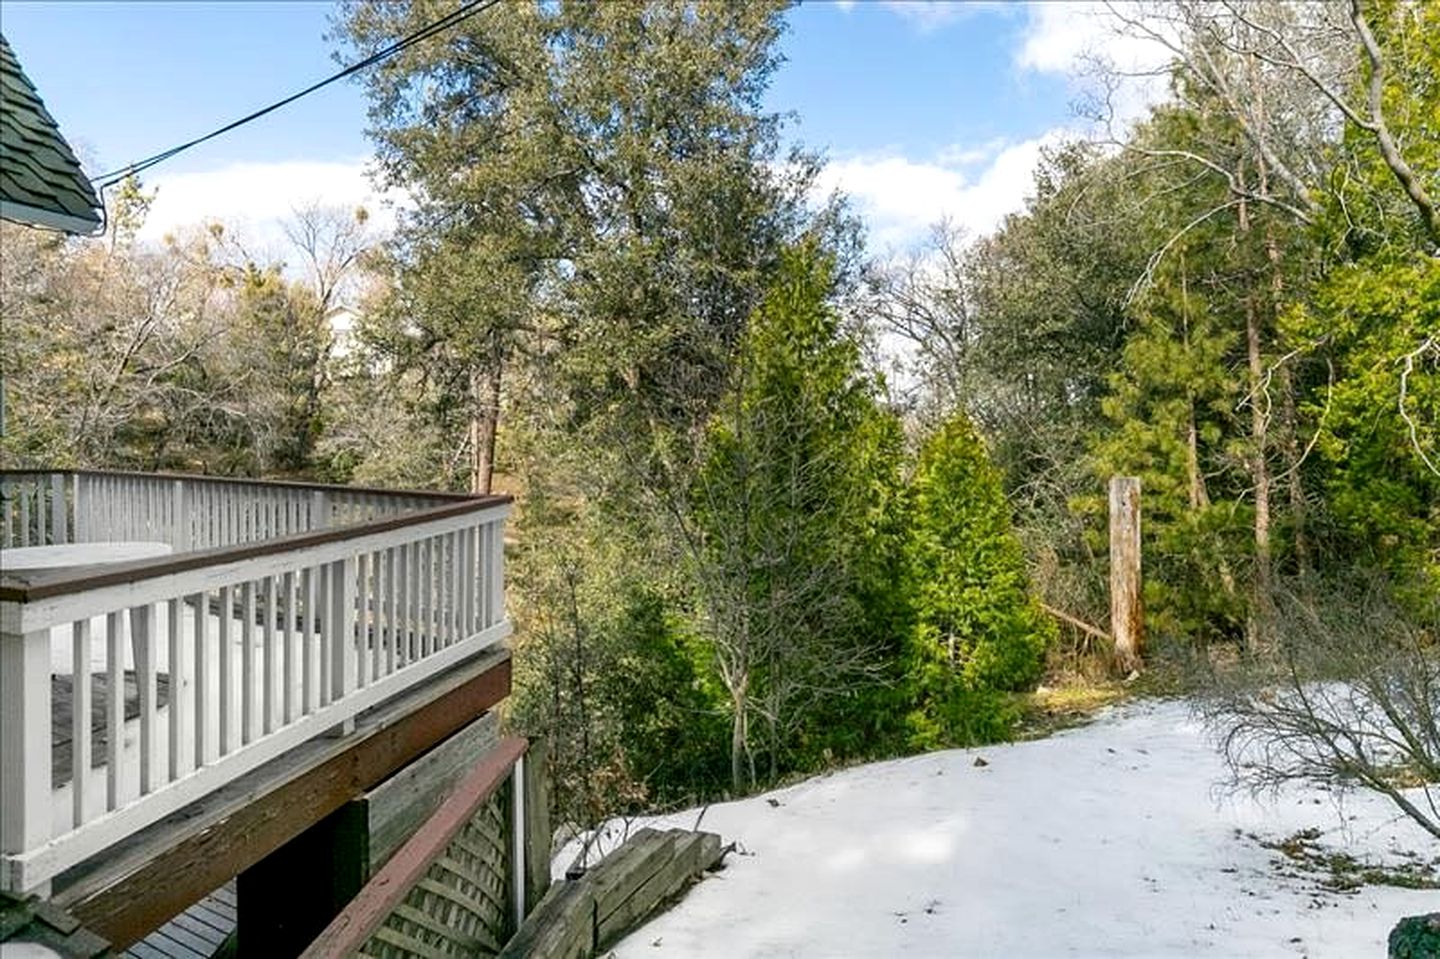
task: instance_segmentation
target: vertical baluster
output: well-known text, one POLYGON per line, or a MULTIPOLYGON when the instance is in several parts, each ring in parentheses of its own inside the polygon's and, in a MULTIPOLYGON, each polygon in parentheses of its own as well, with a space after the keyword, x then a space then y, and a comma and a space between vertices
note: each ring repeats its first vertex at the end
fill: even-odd
POLYGON ((331 687, 333 671, 331 660, 333 624, 332 619, 334 584, 329 565, 316 568, 317 616, 317 641, 319 674, 317 678, 319 705, 323 707, 331 703, 331 687))
POLYGON ((427 538, 418 543, 420 552, 419 570, 418 614, 417 623, 419 634, 419 658, 426 658, 432 650, 432 618, 433 604, 431 600, 431 589, 432 573, 431 569, 432 553, 432 539, 427 538))
POLYGON ((65 478, 63 474, 55 473, 50 476, 50 495, 52 543, 59 544, 69 542, 67 523, 65 485, 65 478))
POLYGON ((396 610, 392 641, 394 646, 395 668, 401 668, 409 662, 408 646, 410 631, 409 598, 411 593, 409 556, 411 547, 408 543, 396 548, 395 604, 396 610))
POLYGON ((278 664, 276 653, 276 605, 277 585, 275 575, 265 576, 264 586, 263 617, 264 666, 262 683, 263 695, 263 732, 268 735, 274 731, 277 703, 275 684, 275 675, 278 664))
POLYGON ((330 675, 328 679, 331 702, 339 701, 355 689, 356 645, 355 641, 356 621, 355 614, 357 559, 353 557, 329 563, 330 591, 326 641, 330 648, 330 675))
POLYGON ((435 538, 436 564, 436 650, 450 645, 453 637, 450 621, 450 596, 452 575, 449 561, 450 539, 449 534, 441 534, 435 538))
POLYGON ((450 595, 453 589, 453 572, 450 560, 451 545, 451 534, 443 534, 436 539, 437 553, 437 648, 447 647, 453 643, 453 629, 451 619, 452 607, 450 595))
POLYGON ((216 501, 218 514, 217 520, 223 527, 223 544, 229 546, 239 545, 247 542, 244 525, 243 508, 243 488, 237 484, 228 482, 222 483, 215 484, 216 501))
POLYGON ((505 620, 504 601, 504 530, 503 519, 495 519, 489 524, 491 529, 491 560, 489 572, 489 582, 487 590, 492 616, 492 624, 499 624, 505 620))
POLYGON ((23 547, 32 545, 31 534, 30 505, 31 492, 28 486, 19 488, 20 541, 19 545, 23 547))
POLYGON ((120 773, 124 720, 124 628, 125 618, 121 612, 107 613, 106 622, 107 655, 106 660, 106 711, 107 811, 118 807, 120 799, 120 773))
POLYGON ((209 593, 203 592, 191 595, 190 601, 195 611, 194 642, 195 653, 194 660, 195 666, 193 679, 195 702, 194 745, 194 761, 196 770, 210 763, 212 754, 209 749, 213 696, 211 691, 212 669, 212 651, 209 636, 209 593))
POLYGON ((477 527, 468 527, 460 532, 463 556, 461 580, 462 594, 462 635, 468 639, 476 633, 475 619, 477 535, 477 527))
POLYGON ((296 608, 294 600, 295 594, 295 576, 293 572, 288 571, 283 574, 282 586, 284 623, 283 634, 283 706, 285 723, 293 722, 298 717, 297 694, 298 673, 295 661, 296 642, 295 629, 296 608))
POLYGON ((255 737, 256 726, 255 693, 255 645, 256 601, 254 583, 247 581, 241 587, 242 624, 241 629, 241 745, 250 743, 255 737))
POLYGON ((85 822, 92 756, 91 725, 91 623, 88 617, 72 624, 72 726, 71 730, 72 752, 71 782, 72 787, 73 825, 77 827, 85 822))
POLYGON ((304 715, 312 714, 318 706, 318 693, 316 681, 314 659, 317 652, 313 640, 316 618, 316 587, 314 571, 308 566, 301 571, 299 587, 302 612, 300 637, 302 684, 301 708, 304 715))
POLYGON ((189 757, 188 741, 186 737, 188 712, 183 697, 185 670, 184 620, 186 605, 182 598, 173 598, 167 602, 167 619, 169 679, 168 766, 169 780, 174 781, 184 775, 189 757))
POLYGON ((218 633, 219 655, 219 693, 218 756, 227 755, 236 748, 236 712, 234 700, 234 638, 233 631, 234 609, 234 588, 229 584, 219 590, 220 615, 218 633))
POLYGON ((477 572, 477 600, 480 629, 488 628, 492 623, 489 599, 488 580, 490 564, 490 548, 491 524, 485 523, 479 529, 480 551, 479 568, 477 572))
POLYGON ((430 591, 432 606, 429 620, 432 635, 431 652, 437 652, 447 646, 447 636, 444 624, 445 606, 445 539, 443 534, 432 537, 428 542, 431 548, 431 568, 432 582, 430 591))
POLYGON ((458 531, 450 535, 451 591, 450 613, 453 642, 459 642, 465 638, 462 613, 463 605, 462 593, 463 587, 462 564, 462 534, 458 531))
POLYGON ((370 609, 373 592, 370 574, 372 565, 369 554, 362 554, 357 557, 358 583, 357 603, 358 613, 356 630, 357 656, 356 661, 357 671, 356 684, 362 688, 368 684, 368 666, 370 658, 367 644, 369 640, 370 630, 370 609))
POLYGON ((406 548, 406 622, 405 661, 407 665, 416 661, 419 656, 420 608, 419 604, 420 586, 420 548, 418 542, 410 542, 406 548))
POLYGON ((18 545, 14 533, 14 526, 13 521, 15 488, 14 484, 0 480, 0 525, 0 546, 8 548, 18 545))
POLYGON ((47 519, 49 512, 47 495, 37 476, 33 486, 34 504, 34 512, 33 519, 35 527, 34 542, 38 545, 47 545, 49 542, 48 538, 47 519))
POLYGON ((189 550, 189 541, 185 501, 185 481, 176 479, 171 481, 170 493, 171 537, 169 541, 177 552, 184 552, 189 550))
POLYGON ((71 542, 81 543, 85 541, 85 509, 84 492, 85 478, 82 474, 74 473, 71 479, 73 519, 71 542))
MULTIPOLYGON (((400 612, 399 599, 401 588, 401 581, 397 579, 397 555, 401 548, 392 548, 386 551, 386 567, 385 571, 386 589, 386 607, 385 611, 386 621, 386 659, 385 670, 387 676, 396 670, 396 646, 400 635, 397 620, 400 612)), ((399 574, 403 579, 403 568, 399 574)))
POLYGON ((373 587, 371 615, 371 675, 372 681, 382 676, 382 652, 385 626, 384 607, 386 591, 388 587, 384 577, 384 553, 376 552, 371 557, 373 587))
POLYGON ((157 683, 157 667, 154 646, 153 605, 148 604, 130 609, 132 647, 135 658, 135 675, 137 684, 140 757, 140 795, 149 794, 155 786, 155 730, 157 715, 156 691, 157 683))

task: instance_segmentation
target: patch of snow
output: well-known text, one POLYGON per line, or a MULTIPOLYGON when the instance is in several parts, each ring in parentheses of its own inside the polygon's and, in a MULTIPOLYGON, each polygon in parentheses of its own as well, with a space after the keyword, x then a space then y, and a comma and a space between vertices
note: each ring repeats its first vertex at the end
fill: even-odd
MULTIPOLYGON (((614 950, 619 959, 678 957, 1037 957, 1300 957, 1341 959, 1384 955, 1387 933, 1400 917, 1440 908, 1440 892, 1368 886, 1352 896, 1320 891, 1313 876, 1282 875, 1274 853, 1251 836, 1277 841, 1305 828, 1320 827, 1326 848, 1377 860, 1409 850, 1434 855, 1434 842, 1380 797, 1356 793, 1342 800, 1325 791, 1298 789, 1260 800, 1225 789, 1226 771, 1202 725, 1183 702, 1151 702, 1119 706, 1089 726, 1033 742, 943 752, 852 768, 760 796, 707 808, 700 826, 738 844, 725 869, 695 886, 677 906, 635 931, 614 950)), ((693 828, 701 811, 693 810, 636 823, 693 828)), ((561 872, 575 854, 572 846, 556 862, 561 872)))

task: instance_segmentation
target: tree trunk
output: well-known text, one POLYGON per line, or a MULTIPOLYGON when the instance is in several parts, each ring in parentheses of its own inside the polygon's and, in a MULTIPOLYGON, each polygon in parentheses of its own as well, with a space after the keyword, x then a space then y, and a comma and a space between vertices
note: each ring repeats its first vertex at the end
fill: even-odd
POLYGON ((471 492, 483 495, 491 494, 492 486, 500 401, 501 375, 498 361, 492 369, 472 374, 472 411, 470 427, 471 459, 471 492))
POLYGON ((1313 568, 1307 525, 1307 506, 1300 463, 1301 452, 1298 437, 1298 415, 1296 410, 1293 377, 1288 367, 1282 367, 1280 374, 1280 389, 1282 393, 1281 416, 1281 442, 1287 465, 1287 490, 1297 571, 1304 580, 1313 568))
POLYGON ((731 760, 732 790, 737 797, 746 791, 746 779, 748 744, 748 699, 747 680, 743 679, 732 692, 734 715, 732 723, 731 760))
MULTIPOLYGON (((1299 465, 1299 446, 1297 438, 1297 419, 1293 378, 1289 365, 1282 362, 1278 370, 1278 388, 1280 392, 1280 409, 1279 440, 1287 466, 1288 505, 1291 519, 1293 541, 1298 571, 1303 579, 1310 570, 1309 546, 1305 526, 1305 499, 1299 465)), ((1270 282, 1272 320, 1278 331, 1278 319, 1283 308, 1284 280, 1281 263, 1281 255, 1273 221, 1267 218, 1266 233, 1266 251, 1271 273, 1270 282)), ((1258 165, 1258 175, 1262 194, 1268 190, 1268 170, 1262 157, 1258 165)))
MULTIPOLYGON (((1186 440, 1186 469, 1189 506, 1192 511, 1198 511, 1210 505, 1204 477, 1200 469, 1198 445, 1198 430, 1195 412, 1195 396, 1193 391, 1187 389, 1186 402, 1187 431, 1186 440)), ((1188 354, 1190 346, 1188 282, 1182 253, 1181 265, 1182 327, 1185 346, 1188 354)))
MULTIPOLYGON (((1267 614, 1270 605, 1272 572, 1270 499, 1271 485, 1267 461, 1268 399, 1261 349, 1261 320, 1253 291, 1246 290, 1244 301, 1250 418, 1250 443, 1249 464, 1255 504, 1253 526, 1254 554, 1251 609, 1247 621, 1247 645, 1253 654, 1268 642, 1270 618, 1267 614)), ((1243 247, 1252 230, 1247 202, 1242 195, 1237 204, 1237 224, 1243 247)), ((1244 161, 1237 168, 1236 182, 1244 189, 1244 161)))
POLYGON ((1128 674, 1140 668, 1144 642, 1143 611, 1141 593, 1140 486, 1139 478, 1115 476, 1110 479, 1109 501, 1111 617, 1117 665, 1122 673, 1128 674))

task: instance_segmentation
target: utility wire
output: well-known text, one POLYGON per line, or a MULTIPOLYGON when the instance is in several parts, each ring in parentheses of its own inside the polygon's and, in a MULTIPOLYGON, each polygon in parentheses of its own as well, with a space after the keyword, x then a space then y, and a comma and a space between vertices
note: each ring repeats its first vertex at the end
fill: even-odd
POLYGON ((213 139, 264 116, 338 81, 376 64, 499 3, 501 0, 465 0, 457 9, 330 76, 300 91, 192 140, 92 179, 101 191, 128 177, 139 173, 169 159, 182 152, 213 139))

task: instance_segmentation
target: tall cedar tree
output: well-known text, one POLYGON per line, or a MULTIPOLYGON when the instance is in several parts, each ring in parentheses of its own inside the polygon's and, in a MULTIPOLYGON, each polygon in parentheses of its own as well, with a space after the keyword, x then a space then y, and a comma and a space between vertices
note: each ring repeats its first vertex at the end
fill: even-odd
POLYGON ((991 463, 984 444, 966 417, 957 413, 942 423, 921 448, 913 482, 907 575, 914 593, 916 623, 907 654, 908 723, 911 748, 933 748, 1001 738, 1007 733, 1009 716, 1001 692, 1028 689, 1040 676, 1045 650, 1055 634, 1054 626, 1030 596, 1023 550, 1014 533, 998 470, 991 463))

